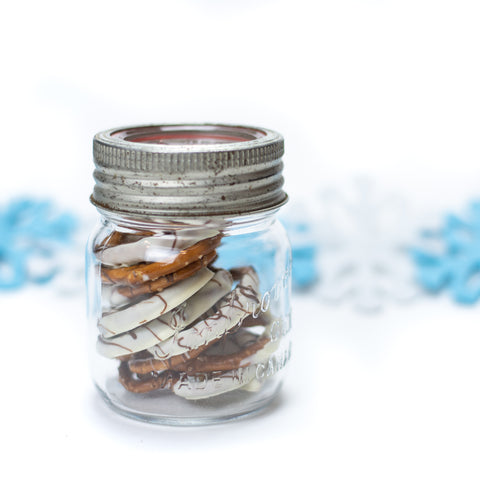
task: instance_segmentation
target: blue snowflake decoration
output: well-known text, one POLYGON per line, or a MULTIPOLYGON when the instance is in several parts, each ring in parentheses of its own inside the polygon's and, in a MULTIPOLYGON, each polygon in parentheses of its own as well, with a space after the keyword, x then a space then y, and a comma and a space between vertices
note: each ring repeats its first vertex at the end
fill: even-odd
MULTIPOLYGON (((257 268, 260 279, 262 285, 273 285, 279 272, 275 270, 276 258, 276 246, 264 239, 260 231, 243 235, 239 238, 233 237, 224 237, 220 246, 218 260, 215 265, 222 268, 229 269, 246 265, 253 265, 257 268)), ((296 290, 305 290, 317 281, 318 275, 316 260, 318 253, 318 247, 313 238, 312 226, 305 221, 295 221, 291 218, 282 217, 281 221, 286 229, 292 248, 292 287, 296 290)))
POLYGON ((475 202, 470 205, 469 213, 465 219, 453 214, 446 215, 443 227, 436 231, 425 231, 422 236, 426 246, 425 248, 415 248, 411 251, 418 271, 418 281, 428 292, 437 293, 444 289, 449 290, 455 301, 464 304, 474 304, 480 297, 480 202, 475 202), (435 243, 440 243, 440 248, 435 248, 435 243))
POLYGON ((7 206, 0 210, 0 289, 13 289, 18 288, 29 282, 44 283, 53 278, 58 268, 54 258, 58 247, 68 245, 71 241, 77 226, 77 220, 71 213, 57 213, 51 202, 26 198, 11 201, 7 206))

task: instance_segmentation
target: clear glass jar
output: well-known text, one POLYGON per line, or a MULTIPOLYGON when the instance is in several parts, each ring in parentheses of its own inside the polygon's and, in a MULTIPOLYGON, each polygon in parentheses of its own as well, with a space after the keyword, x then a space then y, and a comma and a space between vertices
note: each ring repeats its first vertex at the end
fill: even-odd
MULTIPOLYGON (((198 168, 195 174, 212 183, 200 199, 184 166, 182 175, 166 173, 163 155, 172 151, 172 132, 163 125, 115 130, 99 134, 119 145, 118 152, 139 148, 158 156, 158 165, 145 176, 145 162, 124 164, 109 151, 95 154, 97 189, 91 199, 101 214, 100 226, 92 234, 87 253, 88 306, 91 335, 91 369, 94 382, 105 401, 118 412, 131 417, 155 423, 192 425, 225 421, 259 411, 273 399, 279 390, 291 350, 289 334, 291 325, 290 298, 291 254, 285 231, 274 215, 287 198, 265 202, 265 188, 258 191, 266 208, 246 208, 242 196, 252 191, 245 180, 245 172, 237 164, 225 174, 211 175, 212 169, 218 169, 218 160, 211 168, 212 156, 198 168), (151 186, 152 176, 159 181, 184 182, 167 210, 145 186, 151 186), (237 208, 236 216, 221 210, 216 200, 229 190, 227 186, 236 187, 236 193, 228 209, 237 208), (120 192, 115 179, 124 175, 127 190, 120 192), (143 133, 142 140, 127 138, 125 132, 143 133), (184 214, 193 210, 204 201, 194 216, 184 214), (215 190, 221 183, 227 190, 215 190), (122 209, 118 208, 118 201, 124 202, 122 209), (232 184, 233 176, 240 179, 232 184)), ((173 146, 191 152, 184 142, 195 132, 196 151, 208 152, 226 144, 230 150, 256 148, 259 132, 262 146, 269 131, 247 127, 209 126, 215 131, 206 133, 203 126, 175 126, 173 146), (235 128, 255 132, 240 140, 235 128)), ((257 155, 256 174, 265 178, 265 168, 271 172, 271 166, 257 155)))

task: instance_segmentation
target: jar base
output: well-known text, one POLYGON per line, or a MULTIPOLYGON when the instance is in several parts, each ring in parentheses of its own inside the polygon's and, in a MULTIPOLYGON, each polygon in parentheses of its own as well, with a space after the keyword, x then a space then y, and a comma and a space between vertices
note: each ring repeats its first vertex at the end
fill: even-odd
POLYGON ((257 392, 250 392, 240 389, 217 396, 200 400, 186 400, 175 395, 170 392, 158 391, 145 394, 135 394, 127 391, 116 381, 112 381, 104 390, 96 384, 96 387, 106 404, 115 412, 132 419, 154 424, 178 426, 200 426, 231 422, 243 418, 255 415, 264 410, 276 397, 281 387, 281 381, 275 381, 271 379, 263 384, 261 389, 257 392))

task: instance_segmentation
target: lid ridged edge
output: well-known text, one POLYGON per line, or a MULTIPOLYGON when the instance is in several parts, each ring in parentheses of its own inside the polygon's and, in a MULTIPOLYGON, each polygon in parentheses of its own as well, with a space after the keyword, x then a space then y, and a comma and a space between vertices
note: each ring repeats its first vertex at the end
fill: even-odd
MULTIPOLYGON (((271 130, 220 124, 167 125, 168 128, 227 128, 233 131, 237 129, 254 129, 263 135, 252 140, 216 144, 170 145, 129 141, 113 136, 122 129, 111 129, 94 136, 93 147, 96 185, 90 200, 96 207, 103 210, 140 216, 211 216, 242 215, 277 208, 287 202, 287 195, 282 191, 283 181, 281 174, 283 167, 284 140, 281 135, 271 130)), ((162 124, 136 127, 127 127, 130 132, 136 129, 162 129, 162 124)))

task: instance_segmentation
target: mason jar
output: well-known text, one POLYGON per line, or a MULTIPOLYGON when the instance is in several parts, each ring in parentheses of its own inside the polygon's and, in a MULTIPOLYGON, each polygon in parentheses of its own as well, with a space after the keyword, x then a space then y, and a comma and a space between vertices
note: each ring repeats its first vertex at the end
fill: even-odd
POLYGON ((150 125, 108 130, 94 136, 95 185, 91 200, 100 214, 98 226, 91 235, 87 253, 87 282, 92 374, 94 383, 107 404, 121 414, 153 423, 189 425, 222 422, 259 411, 270 403, 278 393, 290 355, 291 308, 290 304, 291 254, 286 234, 275 215, 288 198, 283 190, 282 161, 284 142, 278 133, 263 128, 223 125, 150 125))

